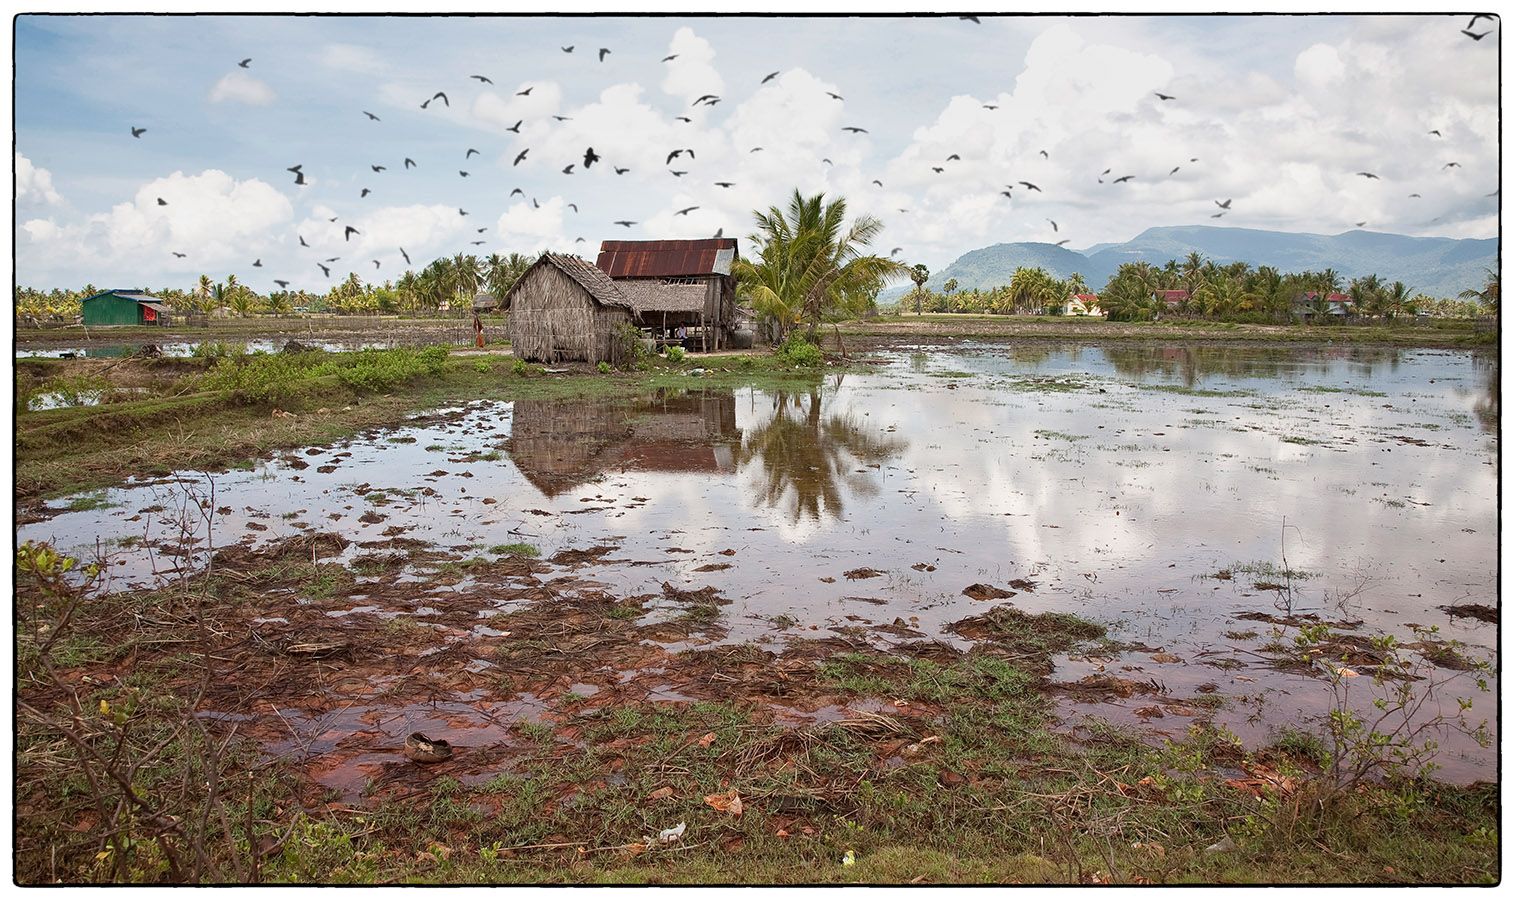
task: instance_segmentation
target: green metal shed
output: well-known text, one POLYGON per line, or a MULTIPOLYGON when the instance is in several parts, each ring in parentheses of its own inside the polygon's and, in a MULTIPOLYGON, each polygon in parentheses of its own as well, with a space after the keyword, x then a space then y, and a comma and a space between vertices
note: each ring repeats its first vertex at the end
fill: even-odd
POLYGON ((82 300, 82 321, 85 326, 167 325, 172 311, 161 299, 138 290, 111 290, 95 294, 82 300))

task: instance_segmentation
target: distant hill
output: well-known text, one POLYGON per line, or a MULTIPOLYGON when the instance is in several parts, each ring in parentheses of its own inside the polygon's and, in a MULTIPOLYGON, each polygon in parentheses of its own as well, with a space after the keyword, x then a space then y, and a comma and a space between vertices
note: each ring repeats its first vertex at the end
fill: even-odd
MULTIPOLYGON (((1255 266, 1269 265, 1286 272, 1334 268, 1344 280, 1375 273, 1388 282, 1401 280, 1419 292, 1438 297, 1453 297, 1466 288, 1481 288, 1484 268, 1496 265, 1498 239, 1425 238, 1355 230, 1334 236, 1206 226, 1152 227, 1126 243, 1095 245, 1082 252, 1037 242, 998 244, 968 252, 931 277, 926 287, 937 290, 949 279, 956 279, 960 289, 987 288, 1007 284, 1017 267, 1040 267, 1061 279, 1078 271, 1093 290, 1099 291, 1122 263, 1144 261, 1160 266, 1170 259, 1181 260, 1194 251, 1219 264, 1243 260, 1255 266)), ((912 288, 908 285, 885 292, 880 299, 891 300, 912 288)))

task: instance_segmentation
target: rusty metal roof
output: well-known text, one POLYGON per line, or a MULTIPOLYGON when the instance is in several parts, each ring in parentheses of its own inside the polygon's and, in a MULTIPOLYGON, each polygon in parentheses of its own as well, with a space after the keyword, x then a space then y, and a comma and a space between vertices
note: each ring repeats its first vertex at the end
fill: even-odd
POLYGON ((712 238, 691 240, 631 241, 602 241, 596 265, 613 278, 668 277, 729 274, 731 260, 736 254, 736 238, 712 238))

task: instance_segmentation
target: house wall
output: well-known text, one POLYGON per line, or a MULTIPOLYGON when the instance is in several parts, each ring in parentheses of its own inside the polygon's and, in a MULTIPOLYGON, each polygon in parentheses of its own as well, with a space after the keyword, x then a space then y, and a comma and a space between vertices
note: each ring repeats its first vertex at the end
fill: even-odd
POLYGON ((630 310, 601 305, 579 284, 550 263, 542 263, 528 271, 512 292, 507 328, 514 356, 524 360, 546 363, 577 361, 596 363, 605 361, 618 366, 624 362, 625 350, 616 333, 619 326, 630 322, 630 310))
POLYGON ((121 326, 142 324, 141 308, 137 302, 115 295, 103 295, 86 300, 82 305, 82 323, 87 326, 121 326))

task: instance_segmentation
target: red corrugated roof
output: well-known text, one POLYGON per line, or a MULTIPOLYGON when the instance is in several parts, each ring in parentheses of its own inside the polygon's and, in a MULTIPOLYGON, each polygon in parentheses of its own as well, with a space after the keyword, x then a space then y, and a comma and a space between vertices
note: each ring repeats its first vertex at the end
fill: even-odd
POLYGON ((722 250, 735 250, 737 243, 735 238, 713 238, 709 239, 644 241, 602 241, 596 266, 614 278, 637 277, 673 277, 718 274, 715 266, 718 252, 722 250))
MULTIPOLYGON (((1327 302, 1342 303, 1347 303, 1352 301, 1349 295, 1337 292, 1332 292, 1326 298, 1327 302)), ((1318 295, 1318 292, 1314 291, 1309 291, 1305 293, 1306 299, 1313 301, 1318 295)))
POLYGON ((1075 295, 1077 299, 1082 300, 1085 304, 1090 303, 1097 302, 1097 295, 1090 293, 1080 293, 1075 295))

